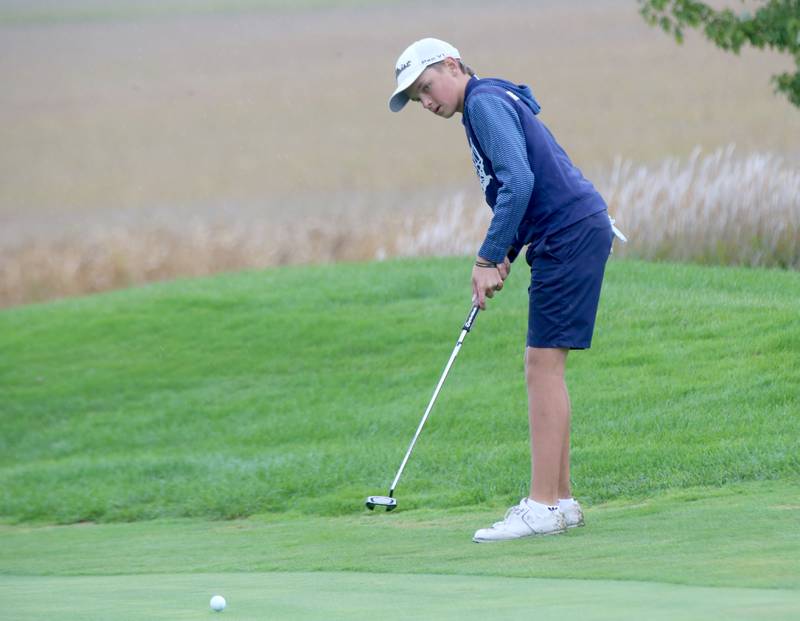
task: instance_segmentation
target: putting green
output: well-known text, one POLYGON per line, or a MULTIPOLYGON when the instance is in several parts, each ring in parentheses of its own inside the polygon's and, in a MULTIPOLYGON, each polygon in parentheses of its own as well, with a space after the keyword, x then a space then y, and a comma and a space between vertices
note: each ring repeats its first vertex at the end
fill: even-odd
POLYGON ((558 617, 616 621, 629 619, 668 620, 795 620, 800 617, 800 592, 787 590, 694 587, 659 583, 594 580, 559 580, 445 575, 389 574, 345 572, 191 574, 59 577, 2 576, 0 582, 4 618, 18 620, 170 620, 214 618, 237 620, 300 619, 353 619, 373 614, 382 619, 451 619, 534 618, 558 613, 558 617), (223 613, 215 613, 207 606, 212 593, 224 594, 229 605, 223 613))

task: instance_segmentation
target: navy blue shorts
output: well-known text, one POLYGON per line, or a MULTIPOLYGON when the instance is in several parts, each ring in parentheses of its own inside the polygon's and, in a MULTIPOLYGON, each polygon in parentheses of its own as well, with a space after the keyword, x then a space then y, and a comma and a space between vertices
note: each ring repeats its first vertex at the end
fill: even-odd
POLYGON ((531 268, 531 284, 529 288, 529 312, 527 342, 528 347, 548 348, 585 349, 590 348, 605 266, 610 253, 613 233, 606 210, 585 218, 527 248, 526 259, 531 268))

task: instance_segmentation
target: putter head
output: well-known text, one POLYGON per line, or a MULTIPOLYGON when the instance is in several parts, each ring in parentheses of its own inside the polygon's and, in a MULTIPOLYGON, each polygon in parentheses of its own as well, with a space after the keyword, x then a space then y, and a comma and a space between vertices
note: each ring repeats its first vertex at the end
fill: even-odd
POLYGON ((385 507, 387 512, 394 510, 397 506, 397 500, 389 496, 369 496, 366 500, 365 505, 369 510, 373 510, 377 506, 385 507))

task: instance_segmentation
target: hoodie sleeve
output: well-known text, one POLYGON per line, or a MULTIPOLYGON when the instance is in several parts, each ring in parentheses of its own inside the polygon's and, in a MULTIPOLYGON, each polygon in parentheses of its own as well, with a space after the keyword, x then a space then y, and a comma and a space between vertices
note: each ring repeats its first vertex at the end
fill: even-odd
POLYGON ((534 186, 534 176, 528 160, 525 139, 520 120, 512 104, 500 96, 490 93, 476 94, 467 101, 471 127, 482 149, 491 162, 498 188, 493 217, 487 231, 485 239, 478 252, 479 256, 494 262, 502 262, 513 242, 520 223, 527 209, 534 186))

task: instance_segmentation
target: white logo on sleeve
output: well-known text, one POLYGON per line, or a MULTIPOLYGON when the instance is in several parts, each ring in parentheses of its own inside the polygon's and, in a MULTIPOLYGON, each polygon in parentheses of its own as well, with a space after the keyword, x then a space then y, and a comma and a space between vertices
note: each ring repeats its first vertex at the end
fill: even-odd
POLYGON ((483 158, 481 156, 479 152, 470 139, 469 142, 471 149, 473 163, 483 191, 485 192, 492 179, 491 175, 488 175, 485 170, 483 158))

